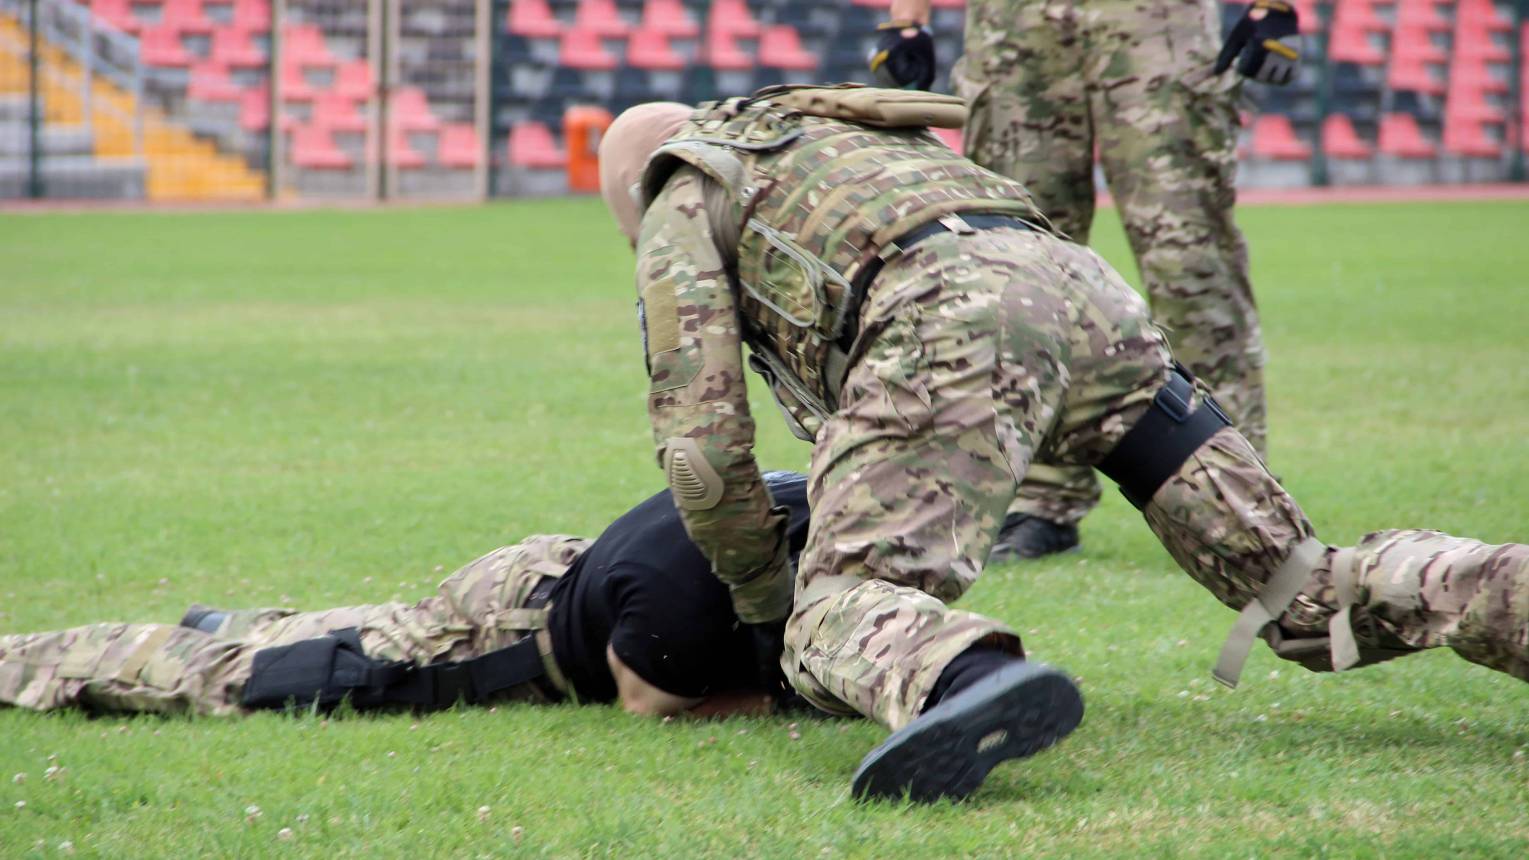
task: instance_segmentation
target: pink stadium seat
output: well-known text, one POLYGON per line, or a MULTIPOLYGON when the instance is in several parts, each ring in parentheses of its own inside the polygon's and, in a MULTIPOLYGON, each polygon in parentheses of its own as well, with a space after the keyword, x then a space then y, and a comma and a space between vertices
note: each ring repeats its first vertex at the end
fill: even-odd
POLYGON ((1443 150, 1452 154, 1478 158, 1496 158, 1502 156, 1503 146, 1501 141, 1495 140, 1486 133, 1486 124, 1479 122, 1452 121, 1447 115, 1442 137, 1443 150))
POLYGON ((214 101, 237 102, 242 98, 242 91, 229 77, 228 67, 214 61, 204 61, 192 65, 186 93, 189 98, 204 101, 214 101))
POLYGON ((322 127, 307 125, 298 125, 292 131, 290 157, 293 164, 306 169, 332 169, 349 170, 353 165, 351 158, 336 145, 328 129, 322 127))
POLYGON ((270 31, 272 20, 272 14, 269 0, 233 0, 232 26, 241 29, 253 32, 266 33, 270 31))
POLYGON ((145 64, 152 66, 182 68, 188 68, 195 59, 186 51, 180 40, 180 33, 163 25, 144 29, 140 37, 140 57, 145 64))
POLYGON ((1327 117, 1322 126, 1321 138, 1323 151, 1327 156, 1338 159, 1368 159, 1372 153, 1372 149, 1357 133, 1350 118, 1343 114, 1335 114, 1327 117))
POLYGON ((799 36, 795 29, 788 25, 776 25, 766 27, 762 30, 759 45, 759 63, 763 66, 791 70, 811 71, 817 69, 819 65, 817 57, 802 47, 799 36))
POLYGON ((1446 87, 1441 64, 1434 64, 1440 66, 1440 70, 1437 74, 1427 62, 1420 59, 1397 57, 1389 65, 1387 71, 1387 84, 1394 90, 1403 90, 1438 95, 1444 94, 1446 87))
POLYGON ((631 29, 630 25, 621 17, 613 0, 580 0, 576 13, 573 29, 597 33, 601 38, 618 39, 625 38, 631 29))
POLYGON ((511 164, 518 167, 538 169, 565 169, 567 162, 566 152, 557 145, 550 131, 545 125, 535 122, 526 122, 515 125, 511 130, 508 142, 508 156, 511 164))
POLYGON ((726 71, 748 70, 754 68, 753 58, 738 46, 735 34, 709 26, 705 46, 705 63, 716 69, 726 71))
POLYGON ((1512 23, 1498 9, 1493 0, 1457 0, 1455 15, 1457 27, 1479 28, 1491 32, 1506 33, 1512 31, 1512 23))
POLYGON ((314 97, 311 119, 313 125, 336 131, 359 133, 367 131, 368 123, 353 101, 331 91, 317 92, 314 97))
POLYGON ((956 152, 962 152, 963 144, 963 133, 961 129, 931 128, 930 130, 944 143, 951 149, 956 152))
POLYGON ((721 32, 734 37, 757 38, 762 30, 761 26, 751 13, 745 0, 714 0, 708 22, 708 28, 711 33, 721 32))
POLYGON ((670 38, 692 39, 698 37, 700 30, 698 25, 680 0, 648 0, 644 7, 640 29, 658 32, 670 38))
POLYGON ((93 0, 90 4, 91 10, 95 17, 122 31, 132 34, 138 33, 142 26, 131 10, 130 0, 93 0))
POLYGON ((297 64, 283 63, 280 72, 280 96, 283 101, 311 101, 314 97, 314 90, 304 76, 302 70, 297 64))
POLYGON ((269 61, 268 54, 256 47, 251 37, 251 31, 232 26, 220 27, 213 31, 210 52, 211 59, 227 66, 237 68, 257 68, 266 66, 269 61))
POLYGON ((512 0, 508 17, 508 29, 510 33, 531 38, 557 38, 561 36, 564 28, 562 24, 553 14, 547 0, 512 0))
POLYGON ((341 97, 355 101, 366 101, 374 95, 373 82, 370 62, 364 59, 345 62, 337 70, 332 91, 341 97))
POLYGON ((1423 136, 1414 117, 1403 112, 1383 115, 1379 122, 1378 147, 1381 153, 1407 158, 1433 158, 1437 152, 1435 146, 1423 136))
POLYGON ((1311 157, 1311 147, 1299 139, 1294 130, 1288 117, 1275 114, 1268 114, 1257 117, 1253 126, 1252 152, 1255 156, 1276 160, 1305 160, 1311 157))
POLYGON ((600 35, 594 31, 570 30, 562 38, 559 49, 559 61, 560 65, 583 70, 606 71, 615 69, 618 63, 615 57, 604 48, 600 35))
POLYGON ((473 125, 467 123, 443 124, 439 138, 438 161, 442 166, 459 169, 472 169, 477 167, 483 154, 477 132, 473 125))
MULTIPOLYGON (((1334 61, 1355 63, 1363 65, 1382 65, 1385 61, 1385 55, 1372 43, 1371 34, 1383 34, 1389 32, 1389 25, 1377 17, 1371 0, 1347 0, 1334 6, 1329 56, 1334 61)), ((1305 20, 1305 9, 1301 9, 1303 24, 1305 20)))
POLYGON ((932 6, 936 8, 947 8, 958 9, 965 8, 966 0, 933 0, 932 6))
POLYGON ((161 9, 160 25, 171 27, 182 33, 209 34, 215 29, 213 23, 205 17, 202 0, 164 0, 161 9))
POLYGON ((671 48, 668 37, 663 31, 648 29, 644 26, 633 32, 627 47, 627 62, 633 67, 652 70, 679 70, 684 68, 686 64, 685 58, 671 48))
POLYGON ((283 28, 283 40, 281 50, 283 65, 292 65, 302 67, 330 68, 336 65, 336 61, 329 51, 322 32, 317 26, 306 24, 300 25, 288 25, 283 28))
POLYGON ((270 93, 266 86, 262 86, 244 91, 241 96, 240 107, 240 126, 247 131, 257 132, 269 129, 270 119, 270 93))
POLYGON ((1448 32, 1451 28, 1451 22, 1439 13, 1437 4, 1432 0, 1399 0, 1396 9, 1397 30, 1414 27, 1431 32, 1448 32))
POLYGON ((416 169, 424 167, 427 161, 425 157, 415 148, 404 130, 395 127, 388 137, 387 162, 398 169, 416 169))
POLYGON ((417 87, 402 87, 393 91, 388 104, 388 124, 396 131, 423 132, 436 132, 441 124, 433 113, 423 90, 417 87))

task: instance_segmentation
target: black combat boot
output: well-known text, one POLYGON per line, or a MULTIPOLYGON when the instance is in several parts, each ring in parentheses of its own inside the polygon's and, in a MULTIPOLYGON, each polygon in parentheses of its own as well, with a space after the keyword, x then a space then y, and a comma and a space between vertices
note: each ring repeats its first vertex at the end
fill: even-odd
POLYGON ((179 626, 203 631, 214 635, 228 617, 228 612, 214 609, 198 604, 193 604, 187 611, 180 621, 179 626))
POLYGON ((921 714, 864 757, 852 780, 852 794, 861 799, 899 799, 905 795, 914 802, 930 802, 943 798, 961 800, 977 789, 992 768, 1004 760, 1028 757, 1058 742, 1078 726, 1083 716, 1083 699, 1074 682, 1059 670, 986 647, 977 647, 964 652, 943 671, 921 714))
POLYGON ((1077 525, 1057 523, 1027 514, 1009 513, 990 552, 988 563, 994 563, 1019 559, 1032 559, 1077 550, 1080 544, 1077 525))

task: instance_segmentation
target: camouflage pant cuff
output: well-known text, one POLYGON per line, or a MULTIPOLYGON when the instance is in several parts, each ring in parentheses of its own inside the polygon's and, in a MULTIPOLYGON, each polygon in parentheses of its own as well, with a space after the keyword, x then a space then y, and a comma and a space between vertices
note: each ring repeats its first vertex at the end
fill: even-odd
POLYGON ((1076 525, 1081 522, 1097 503, 1097 498, 1076 502, 1063 501, 1053 498, 1029 498, 1021 497, 1016 499, 1010 508, 1009 513, 1027 515, 1062 525, 1076 525))

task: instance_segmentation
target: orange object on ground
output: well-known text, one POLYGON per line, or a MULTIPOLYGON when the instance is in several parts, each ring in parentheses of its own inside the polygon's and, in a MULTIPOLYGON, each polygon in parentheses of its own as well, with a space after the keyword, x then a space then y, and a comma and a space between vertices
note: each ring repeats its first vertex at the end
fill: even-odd
POLYGON ((568 189, 577 192, 598 192, 600 188, 598 154, 601 137, 612 122, 612 115, 606 109, 595 106, 572 106, 564 113, 564 136, 567 154, 568 189))

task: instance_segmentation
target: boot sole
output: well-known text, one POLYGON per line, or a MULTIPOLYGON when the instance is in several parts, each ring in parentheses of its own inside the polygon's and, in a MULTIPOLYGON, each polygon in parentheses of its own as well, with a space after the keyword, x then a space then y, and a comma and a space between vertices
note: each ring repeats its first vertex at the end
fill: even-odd
POLYGON ((964 799, 979 787, 993 767, 1006 760, 1029 757, 1057 743, 1080 724, 1084 710, 1083 699, 1075 684, 1063 673, 1051 667, 1027 662, 1004 667, 914 720, 869 753, 858 768, 852 782, 852 793, 858 800, 907 798, 918 803, 964 799))

